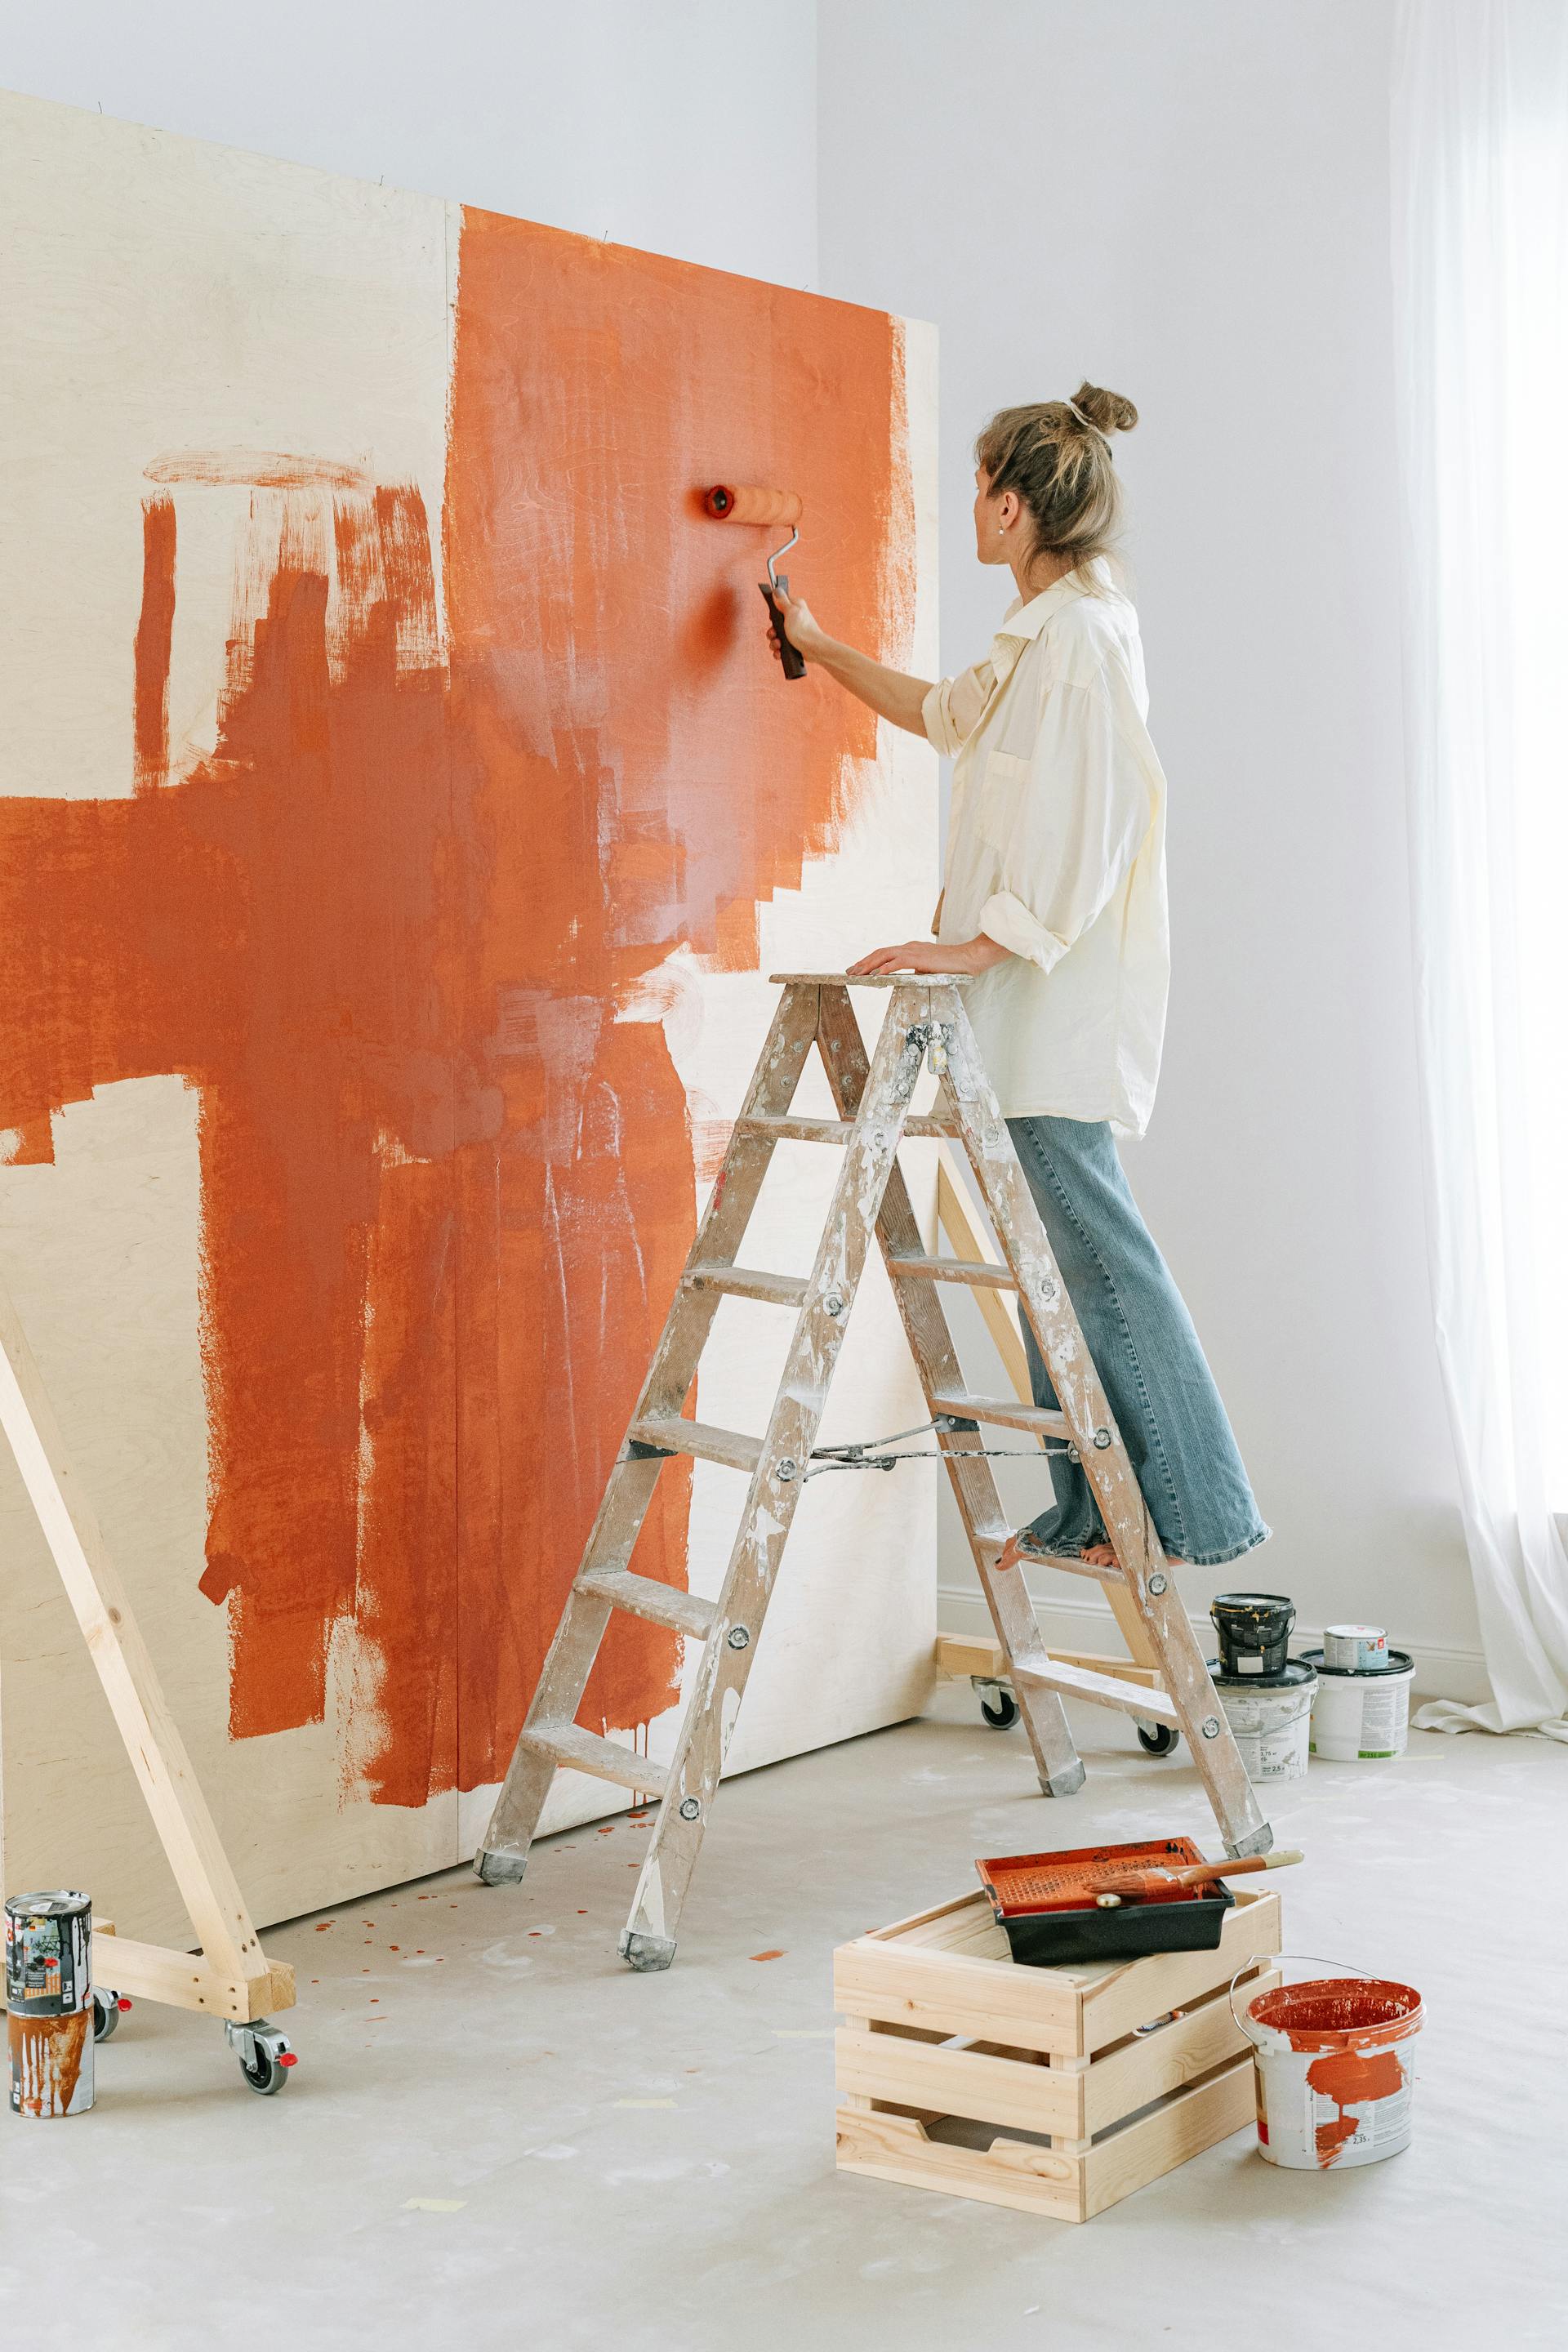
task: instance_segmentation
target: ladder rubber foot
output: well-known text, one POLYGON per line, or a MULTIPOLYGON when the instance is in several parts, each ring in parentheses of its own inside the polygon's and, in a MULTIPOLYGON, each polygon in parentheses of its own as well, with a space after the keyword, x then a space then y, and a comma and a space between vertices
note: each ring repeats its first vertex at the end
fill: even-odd
POLYGON ((481 1850, 475 1855, 474 1865, 475 1874, 486 1885, 494 1886, 520 1883, 525 1875, 528 1860, 526 1853, 521 1856, 500 1851, 481 1850))
POLYGON ((1255 1831, 1235 1842, 1226 1841, 1226 1851, 1228 1857, 1237 1860, 1272 1851, 1275 1842, 1272 1825, 1266 1822, 1255 1831))
POLYGON ((1065 1798, 1076 1793, 1084 1784, 1087 1775, 1083 1761, 1079 1759, 1052 1780, 1040 1780, 1041 1794, 1048 1798, 1065 1798))
POLYGON ((622 1932, 617 1947, 619 1954, 636 1972, 658 1972, 668 1969, 672 1963, 676 1948, 675 1939, 626 1929, 622 1932))

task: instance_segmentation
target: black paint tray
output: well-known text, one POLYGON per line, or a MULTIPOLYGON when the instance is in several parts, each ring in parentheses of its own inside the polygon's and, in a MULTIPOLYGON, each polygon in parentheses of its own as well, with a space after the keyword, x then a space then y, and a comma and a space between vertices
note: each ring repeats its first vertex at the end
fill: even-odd
POLYGON ((1129 1900, 1117 1909, 1100 1909, 1088 1883, 1126 1870, 1173 1869, 1205 1859, 1190 1839, 1175 1839, 979 1860, 975 1866, 994 1914, 1007 1937, 1014 1962, 1041 1966, 1135 1958, 1154 1953, 1217 1948, 1226 1911, 1234 1907, 1234 1895, 1217 1882, 1200 1889, 1177 1888, 1129 1900))

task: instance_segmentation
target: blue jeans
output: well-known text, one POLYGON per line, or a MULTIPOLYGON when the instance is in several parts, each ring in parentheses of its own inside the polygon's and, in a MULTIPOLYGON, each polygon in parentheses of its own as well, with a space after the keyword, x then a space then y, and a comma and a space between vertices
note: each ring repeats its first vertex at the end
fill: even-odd
MULTIPOLYGON (((1036 1116, 1008 1120, 1010 1132, 1162 1544, 1171 1558, 1209 1567, 1237 1558, 1268 1538, 1234 1437, 1187 1308, 1132 1197, 1108 1124, 1036 1116)), ((1108 1538, 1083 1467, 1063 1452, 1050 1455, 1056 1505, 1034 1521, 1027 1533, 1047 1550, 1075 1555, 1108 1538)), ((1036 1402, 1054 1409, 1058 1402, 1025 1316, 1024 1335, 1036 1402)))

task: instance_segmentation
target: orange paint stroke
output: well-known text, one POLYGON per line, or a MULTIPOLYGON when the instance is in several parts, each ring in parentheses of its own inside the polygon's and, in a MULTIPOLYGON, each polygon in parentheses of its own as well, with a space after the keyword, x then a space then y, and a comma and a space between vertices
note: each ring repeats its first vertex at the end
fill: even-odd
POLYGON ((146 479, 160 483, 237 484, 269 488, 301 487, 373 492, 377 484, 363 467, 276 452, 237 449, 192 450, 169 453, 150 462, 143 469, 146 479))
MULTIPOLYGON (((365 487, 356 468, 244 452, 160 459, 147 514, 127 798, 0 800, 0 1125, 22 1131, 22 1158, 48 1159, 50 1114, 125 1078, 176 1073, 200 1092, 201 1342, 210 1443, 205 1594, 230 1611, 232 1736, 280 1732, 322 1717, 333 1636, 356 1630, 354 1774, 379 1801, 412 1806, 503 1770, 694 1226, 694 1172, 684 1093, 658 1024, 618 1020, 616 1005, 680 945, 731 968, 755 964, 758 905, 834 843, 875 741, 874 722, 820 683, 782 687, 754 617, 764 537, 692 513, 689 487, 731 472, 800 489, 812 522, 795 572, 831 626, 893 661, 904 651, 912 538, 898 329, 883 316, 473 213, 465 217, 444 513, 445 631, 423 502, 409 486, 365 487), (233 501, 237 580, 213 755, 170 773, 166 711, 182 500, 233 501)), ((618 1619, 579 1714, 596 1728, 633 1728, 668 1707, 678 1686, 679 1637, 618 1619)), ((667 1468, 635 1559, 641 1572, 683 1583, 689 1465, 667 1468)))
POLYGON ((1404 2085, 1404 2069, 1397 2047, 1360 2053, 1344 2049, 1316 2059, 1307 2071, 1307 2082, 1313 2091, 1334 2103, 1339 2111, 1337 2117, 1316 2127, 1316 2141, 1320 2165, 1331 2166, 1359 2128, 1360 2116, 1349 2112, 1397 2094, 1404 2085))
POLYGON ((155 789, 163 782, 168 761, 168 679, 174 607, 176 542, 175 509, 172 499, 165 496, 146 499, 143 509, 143 570, 141 612, 134 649, 133 722, 136 788, 139 792, 155 789))

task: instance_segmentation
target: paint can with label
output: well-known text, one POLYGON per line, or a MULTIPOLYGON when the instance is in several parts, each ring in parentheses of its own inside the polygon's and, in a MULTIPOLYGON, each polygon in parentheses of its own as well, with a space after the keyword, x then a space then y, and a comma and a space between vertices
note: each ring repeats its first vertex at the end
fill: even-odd
POLYGON ((1286 1665, 1289 1634, 1295 1621, 1295 1605, 1288 1597, 1272 1594, 1238 1592, 1217 1595, 1211 1605, 1210 1615, 1216 1628, 1223 1670, 1226 1675, 1265 1678, 1279 1675, 1286 1665))
POLYGON ((1278 1674, 1237 1675, 1226 1672, 1222 1663, 1210 1661, 1208 1669, 1249 1779, 1255 1786, 1305 1779, 1307 1773, 1310 1715, 1318 1677, 1302 1661, 1287 1661, 1278 1674))
MULTIPOLYGON (((1254 2045, 1259 2155, 1285 2168, 1324 2170, 1368 2164, 1399 2153, 1409 2144, 1413 2129, 1414 2042, 1425 2017, 1420 1994, 1407 1985, 1345 1969, 1331 1978, 1274 1987, 1237 2009, 1233 1977, 1230 2005, 1237 2022, 1254 2045)), ((1279 1955, 1336 1967, 1299 1955, 1279 1955)))
POLYGON ((1405 1753, 1408 1737, 1409 1701, 1415 1669, 1410 1654, 1390 1649, 1384 1665, 1342 1666, 1329 1664, 1322 1652, 1306 1652, 1303 1657, 1317 1669, 1318 1682, 1311 1719, 1310 1746, 1312 1754, 1329 1760, 1391 1760, 1405 1753))
POLYGON ((5 1900, 5 1984, 11 2108, 25 2116, 44 2118, 83 2114, 94 2104, 94 2044, 90 1958, 91 1899, 78 1891, 58 1890, 14 1896, 5 1900))
POLYGON ((1353 1670, 1386 1666, 1389 1654, 1386 1630, 1376 1625, 1347 1623, 1325 1627, 1322 1648, 1323 1661, 1329 1667, 1353 1670))

